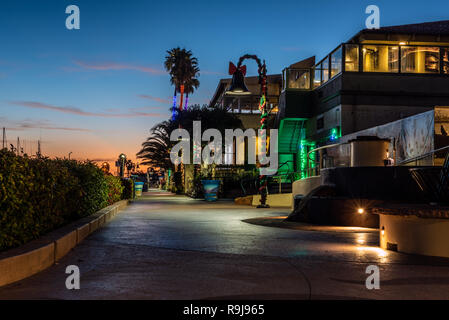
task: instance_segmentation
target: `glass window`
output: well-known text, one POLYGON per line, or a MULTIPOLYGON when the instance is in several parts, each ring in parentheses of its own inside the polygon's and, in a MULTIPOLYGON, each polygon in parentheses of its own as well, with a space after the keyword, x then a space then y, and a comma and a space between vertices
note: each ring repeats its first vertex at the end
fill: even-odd
POLYGON ((359 70, 359 46, 357 45, 346 44, 345 47, 345 71, 356 72, 360 71, 359 70))
POLYGON ((306 69, 289 69, 288 72, 288 88, 291 89, 310 89, 310 71, 306 69))
POLYGON ((320 86, 321 84, 321 71, 322 67, 321 64, 319 64, 315 66, 314 72, 314 76, 313 87, 315 88, 320 86))
POLYGON ((342 71, 342 49, 341 47, 339 48, 331 54, 331 78, 338 74, 342 71))
POLYGON ((398 52, 399 48, 396 46, 378 45, 363 45, 363 72, 398 72, 399 60, 398 52))
POLYGON ((439 73, 439 47, 434 47, 402 46, 401 49, 401 72, 418 73, 439 73))
POLYGON ((329 57, 327 57, 323 60, 322 65, 322 83, 324 83, 328 81, 329 79, 329 57))
POLYGON ((442 50, 442 54, 443 72, 445 74, 449 74, 449 48, 443 48, 442 50))
POLYGON ((284 69, 282 75, 282 90, 285 90, 287 87, 287 83, 286 79, 287 69, 284 69))

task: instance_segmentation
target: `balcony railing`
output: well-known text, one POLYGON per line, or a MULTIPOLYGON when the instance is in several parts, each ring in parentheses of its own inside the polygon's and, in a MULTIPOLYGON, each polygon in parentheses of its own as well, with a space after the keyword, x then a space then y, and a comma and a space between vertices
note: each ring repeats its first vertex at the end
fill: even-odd
POLYGON ((319 87, 343 72, 385 73, 408 74, 432 74, 449 75, 449 47, 430 45, 411 45, 402 42, 398 44, 377 44, 373 43, 365 44, 341 44, 328 55, 311 68, 300 69, 290 68, 283 69, 283 84, 282 89, 309 90, 314 89, 319 87))

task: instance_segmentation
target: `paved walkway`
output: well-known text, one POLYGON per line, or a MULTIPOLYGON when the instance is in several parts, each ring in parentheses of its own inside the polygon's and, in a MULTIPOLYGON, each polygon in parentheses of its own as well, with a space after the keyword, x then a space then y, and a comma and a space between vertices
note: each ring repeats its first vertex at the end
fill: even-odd
POLYGON ((150 192, 124 210, 113 220, 88 238, 54 266, 30 278, 0 289, 0 299, 202 299, 211 298, 326 299, 331 298, 362 299, 415 299, 436 298, 449 299, 449 260, 428 259, 377 249, 378 233, 361 230, 350 232, 319 232, 265 227, 246 223, 241 220, 258 217, 287 215, 288 210, 279 208, 261 209, 236 205, 231 202, 206 203, 201 201, 159 192, 150 192), (69 265, 77 265, 81 271, 81 290, 67 290, 65 286, 65 268, 69 265), (366 266, 376 264, 380 269, 380 290, 369 290, 365 288, 366 266))

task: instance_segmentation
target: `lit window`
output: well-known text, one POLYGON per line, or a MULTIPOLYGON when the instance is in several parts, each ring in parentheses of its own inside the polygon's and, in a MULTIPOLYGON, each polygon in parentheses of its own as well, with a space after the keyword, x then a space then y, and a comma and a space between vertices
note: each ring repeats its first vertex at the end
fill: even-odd
POLYGON ((317 65, 316 64, 314 71, 314 80, 313 84, 314 88, 319 87, 321 84, 321 71, 322 67, 321 63, 317 65))
POLYGON ((325 57, 327 58, 323 60, 322 65, 322 83, 324 83, 328 81, 329 79, 329 57, 325 57))
POLYGON ((401 72, 408 73, 439 73, 439 47, 431 47, 405 46, 401 48, 401 72))
POLYGON ((449 48, 443 48, 442 51, 442 60, 441 58, 443 65, 443 73, 445 74, 449 74, 449 48))
POLYGON ((358 72, 359 70, 359 47, 358 45, 354 45, 346 44, 345 47, 345 71, 354 72, 358 72))
POLYGON ((291 89, 309 89, 310 87, 310 71, 306 69, 288 69, 288 88, 291 89))
POLYGON ((363 72, 398 72, 399 60, 399 55, 398 53, 399 49, 397 46, 377 45, 364 45, 362 50, 363 52, 363 72))
POLYGON ((331 54, 331 78, 335 76, 341 72, 342 70, 342 49, 341 47, 331 54))

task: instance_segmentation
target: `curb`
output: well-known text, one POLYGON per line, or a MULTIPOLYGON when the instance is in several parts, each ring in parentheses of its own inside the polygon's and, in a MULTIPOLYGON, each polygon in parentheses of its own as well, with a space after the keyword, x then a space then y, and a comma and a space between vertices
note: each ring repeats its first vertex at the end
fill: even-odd
POLYGON ((44 270, 52 265, 63 257, 78 244, 82 242, 87 236, 91 234, 111 220, 117 213, 128 205, 129 200, 122 200, 104 208, 93 214, 56 230, 38 239, 32 241, 22 246, 0 253, 0 287, 24 279, 44 270))

